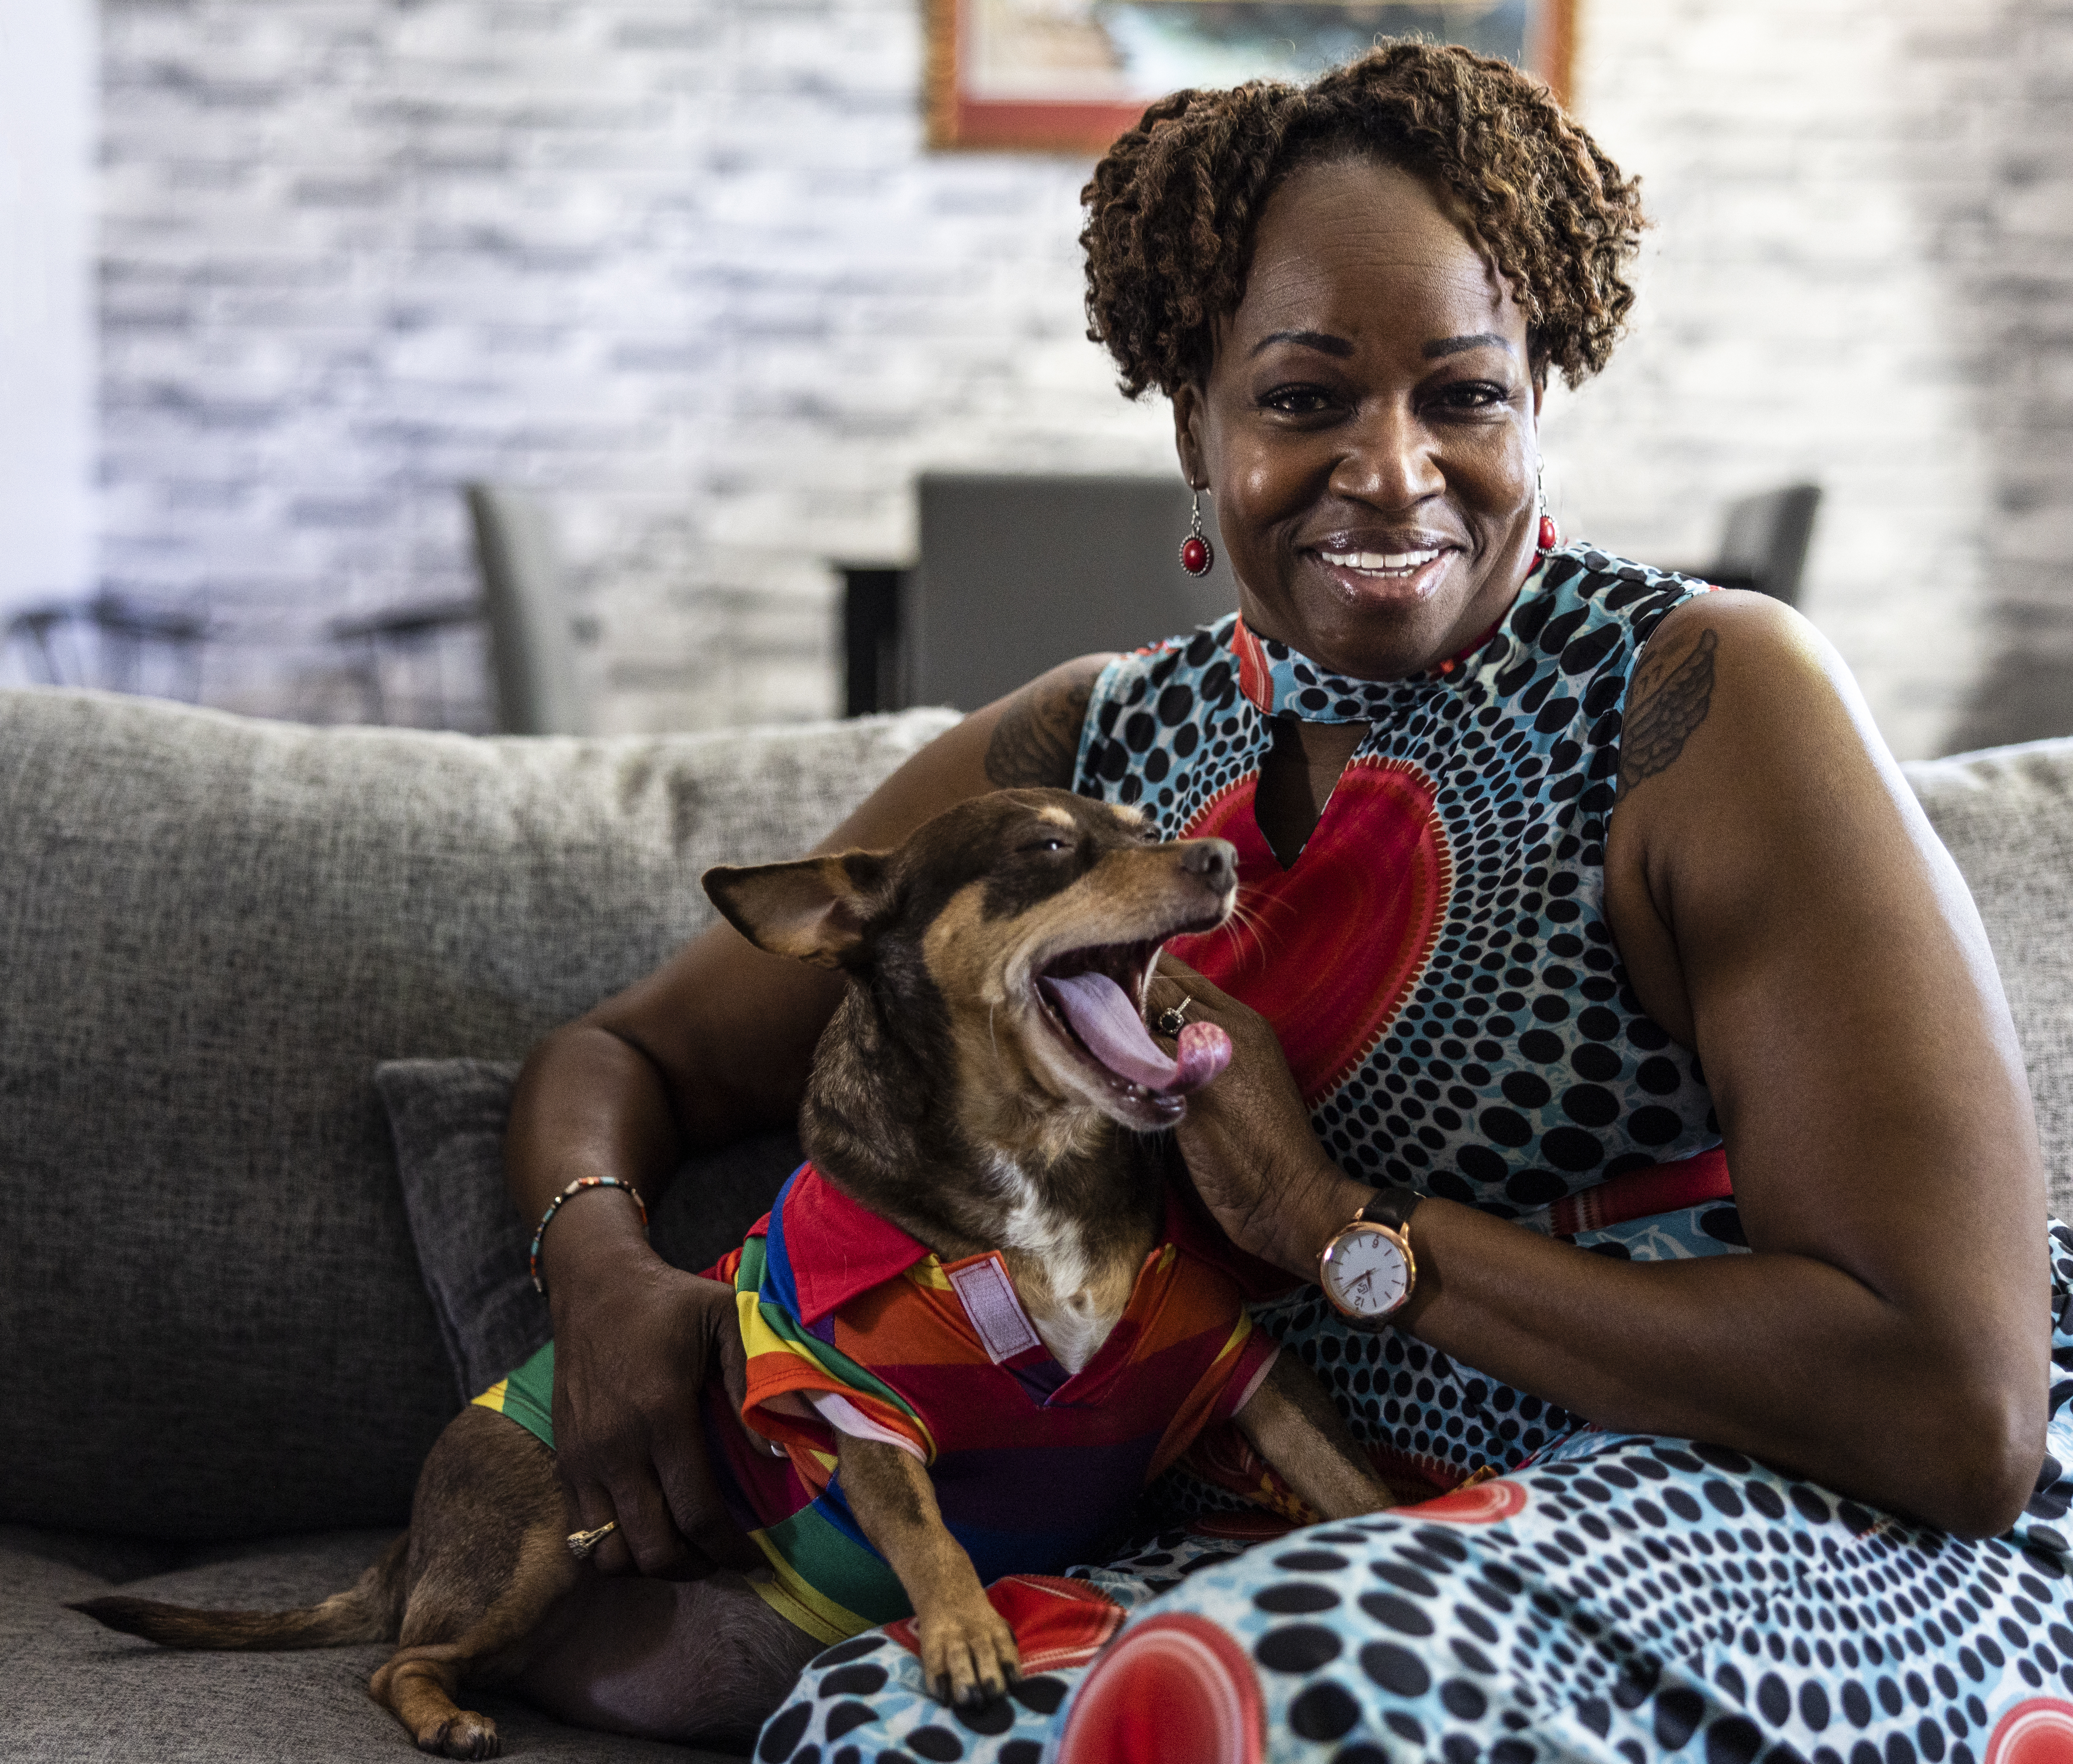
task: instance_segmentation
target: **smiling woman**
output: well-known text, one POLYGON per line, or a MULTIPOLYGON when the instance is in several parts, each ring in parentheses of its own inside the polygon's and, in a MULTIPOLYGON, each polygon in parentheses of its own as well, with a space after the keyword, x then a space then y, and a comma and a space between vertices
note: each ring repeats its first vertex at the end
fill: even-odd
MULTIPOLYGON (((2001 1764, 2031 1744, 2073 1757, 2073 1605, 2062 1536, 2073 1433, 2047 1391, 2051 1354, 2073 1355, 2073 1258, 2048 1255, 2040 1164, 2015 1038, 1976 913, 1830 649, 1784 608, 1558 542, 1538 510, 1538 414, 1550 370, 1580 381, 1603 365, 1633 297, 1624 276, 1642 223, 1634 187, 1528 78, 1465 51, 1399 43, 1301 88, 1265 83, 1163 100, 1107 155, 1086 189, 1090 321, 1131 392, 1169 396, 1182 471, 1210 499, 1240 589, 1235 612, 1124 657, 1086 657, 970 718, 893 778, 829 843, 884 847, 945 804, 993 786, 1049 783, 1136 808, 1164 838, 1228 841, 1241 890, 1233 927, 1169 944, 1148 1012, 1226 1032, 1230 1065, 1189 1098, 1175 1143, 1256 1290, 1255 1320, 1310 1364, 1406 1506, 1247 1551, 1302 1511, 1242 1449, 1206 1440, 1166 1479, 1128 1549, 1080 1576, 1132 1614, 1099 1665, 1047 1671, 954 1729, 893 1630, 823 1655, 763 1737, 766 1759, 1256 1758, 1509 1764, 1577 1756, 1642 1764, 1704 1737, 1708 1764, 1806 1758, 1818 1764, 2001 1764), (1217 1734, 1131 1711, 1225 1710, 1217 1734)), ((512 1127, 512 1184, 522 1210, 588 1173, 654 1186, 677 1149, 787 1115, 834 994, 716 934, 536 1054, 512 1127)), ((604 1569, 681 1568, 715 1518, 681 1415, 712 1325, 723 1298, 655 1265, 618 1207, 573 1217, 551 1244, 564 1469, 584 1527, 620 1519, 604 1569)))

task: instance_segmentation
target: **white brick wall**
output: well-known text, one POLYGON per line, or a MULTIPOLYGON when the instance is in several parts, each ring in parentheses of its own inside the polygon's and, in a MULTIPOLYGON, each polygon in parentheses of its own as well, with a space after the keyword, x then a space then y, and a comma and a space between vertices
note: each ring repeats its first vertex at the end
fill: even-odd
POLYGON ((1079 328, 1075 196, 1086 168, 1051 160, 925 158, 914 97, 920 33, 908 0, 758 5, 343 0, 203 1, 178 8, 117 2, 108 10, 105 260, 108 571, 134 592, 200 594, 246 640, 221 649, 212 693, 256 708, 296 704, 329 660, 320 632, 337 613, 465 592, 469 567, 454 483, 482 474, 533 484, 554 502, 583 597, 604 629, 591 670, 604 727, 694 726, 829 711, 836 702, 830 557, 900 555, 912 548, 907 481, 927 464, 1142 466, 1164 458, 1160 414, 1123 404, 1079 328))
MULTIPOLYGON (((835 701, 830 556, 900 556, 912 546, 909 480, 926 465, 1170 469, 1165 412, 1117 398, 1106 363, 1081 336, 1076 162, 922 154, 913 0, 105 0, 104 567, 113 583, 142 595, 205 596, 239 638, 216 652, 210 695, 254 709, 320 706, 332 616, 467 591, 469 571, 454 483, 477 474, 530 482, 553 500, 600 643, 587 659, 604 727, 691 726, 826 712, 835 701)), ((2073 134, 2059 117, 2073 68, 2073 9, 2034 0, 1584 0, 1581 106, 1615 155, 1643 175, 1657 218, 1636 332, 1601 381, 1550 406, 1550 481, 1568 528, 1647 557, 1702 558, 1729 495, 1807 472, 1829 486, 1805 604, 1857 669, 1879 720, 1902 752, 2072 727, 2073 616, 2058 558, 2073 517, 2073 476, 2058 443, 2073 396, 2066 233, 2073 225, 2073 134)))
POLYGON ((1966 44, 1934 44, 1927 33, 1951 12, 1946 0, 1742 0, 1730 8, 1692 0, 1590 0, 1581 104, 1613 155, 1640 172, 1657 227, 1645 248, 1646 282, 1633 333, 1601 381, 1561 410, 1548 439, 1586 530, 1639 556, 1696 561, 1708 557, 1725 497, 1805 476, 1826 488, 1802 604, 1856 669, 1890 740, 1906 755, 1935 752, 1959 721, 1988 651, 1981 530, 1989 474, 1971 392, 1975 339, 1933 249, 1936 204, 1985 196, 1992 172, 1974 138, 1966 44))
POLYGON ((94 367, 90 233, 94 204, 93 122, 96 63, 91 0, 0 0, 0 623, 21 606, 76 596, 92 588, 94 367))

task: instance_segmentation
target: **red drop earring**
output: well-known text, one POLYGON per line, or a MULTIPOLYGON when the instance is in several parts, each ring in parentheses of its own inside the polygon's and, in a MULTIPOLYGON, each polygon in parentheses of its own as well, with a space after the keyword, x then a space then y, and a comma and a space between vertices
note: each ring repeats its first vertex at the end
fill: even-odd
POLYGON ((1560 532, 1556 522, 1548 511, 1542 477, 1543 463, 1536 462, 1536 499, 1539 512, 1537 536, 1538 550, 1543 554, 1552 551, 1560 542, 1560 532))
POLYGON ((1200 511, 1200 490, 1195 490, 1191 510, 1191 530, 1189 537, 1183 541, 1179 549, 1179 560, 1183 569, 1192 576, 1200 577, 1207 574, 1214 566, 1215 554, 1212 545, 1204 534, 1200 511))

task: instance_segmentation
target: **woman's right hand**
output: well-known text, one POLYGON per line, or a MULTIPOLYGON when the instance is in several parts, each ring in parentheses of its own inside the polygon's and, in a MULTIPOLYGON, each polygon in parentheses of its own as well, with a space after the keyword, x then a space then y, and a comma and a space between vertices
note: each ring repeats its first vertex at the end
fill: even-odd
POLYGON ((1347 1177, 1320 1144, 1274 1029, 1265 1018, 1170 954, 1161 953, 1147 1003, 1155 1028, 1162 1011, 1185 1004, 1191 1020, 1218 1024, 1230 1037, 1234 1050, 1227 1070, 1189 1098, 1186 1114, 1176 1131, 1177 1144, 1197 1191, 1234 1244, 1303 1281, 1317 1279, 1317 1251, 1373 1193, 1373 1187, 1347 1177))
POLYGON ((579 1268, 552 1288, 555 1344, 554 1424, 561 1469, 578 1515, 571 1529, 590 1529, 616 1519, 618 1528, 590 1558, 599 1571, 692 1581, 721 1568, 759 1567, 761 1555, 732 1524, 710 1465, 701 1415, 701 1395, 709 1379, 721 1377, 738 1412, 746 1372, 732 1288, 670 1267, 641 1246, 637 1265, 622 1251, 616 1267, 579 1268))

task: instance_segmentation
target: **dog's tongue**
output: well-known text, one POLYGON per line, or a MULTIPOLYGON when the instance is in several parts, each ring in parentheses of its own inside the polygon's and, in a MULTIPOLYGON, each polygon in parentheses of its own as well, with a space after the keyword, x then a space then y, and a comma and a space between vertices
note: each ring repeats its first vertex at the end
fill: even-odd
POLYGON ((1229 1062, 1232 1048, 1226 1033, 1216 1025, 1201 1023, 1185 1024, 1179 1040, 1177 1060, 1165 1054, 1154 1041, 1126 992, 1105 974, 1090 972, 1065 978, 1045 977, 1041 983, 1098 1060, 1115 1074, 1155 1091, 1173 1094, 1193 1091, 1211 1081, 1229 1062))

